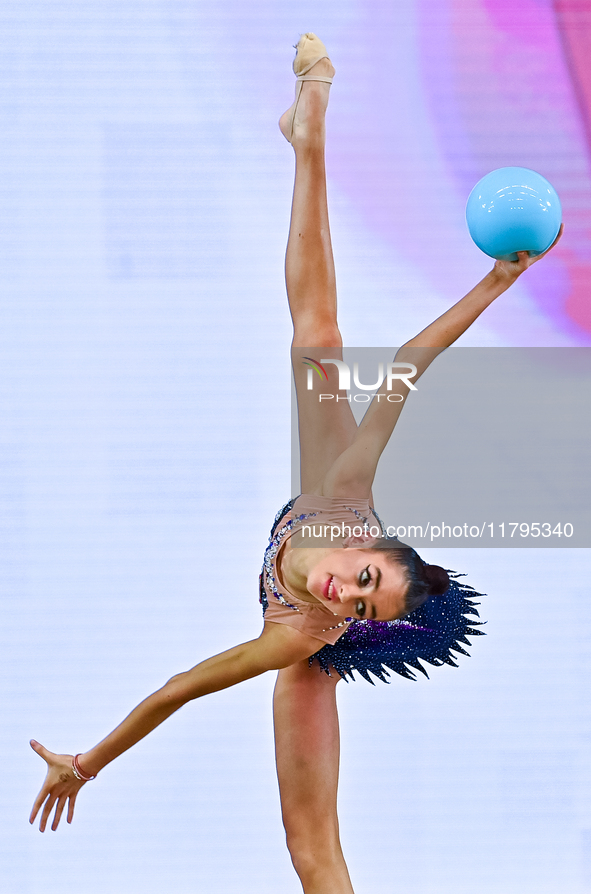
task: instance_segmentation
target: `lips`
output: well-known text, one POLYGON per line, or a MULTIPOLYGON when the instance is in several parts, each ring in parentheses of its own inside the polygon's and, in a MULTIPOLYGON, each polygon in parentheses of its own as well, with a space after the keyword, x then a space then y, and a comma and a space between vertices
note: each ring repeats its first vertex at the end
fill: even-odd
POLYGON ((326 583, 323 589, 323 595, 327 600, 332 601, 332 593, 334 589, 334 583, 333 585, 334 578, 331 576, 326 583))

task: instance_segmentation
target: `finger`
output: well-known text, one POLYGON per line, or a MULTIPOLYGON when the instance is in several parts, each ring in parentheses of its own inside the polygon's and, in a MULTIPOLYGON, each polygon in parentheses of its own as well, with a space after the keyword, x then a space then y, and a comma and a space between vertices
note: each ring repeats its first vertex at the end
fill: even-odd
POLYGON ((531 260, 528 250, 516 252, 517 256, 517 261, 513 262, 516 269, 518 269, 522 272, 526 270, 530 266, 531 260))
POLYGON ((50 795, 46 803, 42 813, 39 827, 41 832, 45 831, 46 826, 49 815, 57 799, 57 795, 50 795))
POLYGON ((41 757, 47 762, 49 762, 49 756, 53 754, 48 751, 45 747, 35 740, 33 738, 30 742, 31 748, 41 757))
POLYGON ((52 831, 56 831, 58 827, 61 818, 66 802, 66 797, 62 796, 58 801, 54 816, 53 822, 51 826, 52 831))
POLYGON ((34 803, 30 816, 29 822, 32 824, 34 821, 42 804, 47 796, 48 792, 44 786, 39 793, 34 803))
POLYGON ((74 810, 76 799, 76 794, 69 796, 69 801, 67 818, 67 822, 70 823, 72 822, 74 814, 74 810))

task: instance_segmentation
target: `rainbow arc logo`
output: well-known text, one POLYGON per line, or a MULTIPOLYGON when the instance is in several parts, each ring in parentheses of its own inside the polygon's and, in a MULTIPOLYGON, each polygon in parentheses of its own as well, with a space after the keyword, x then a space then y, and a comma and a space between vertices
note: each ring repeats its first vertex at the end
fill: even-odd
POLYGON ((319 363, 311 358, 304 357, 303 360, 304 365, 308 366, 312 370, 316 372, 322 380, 328 381, 328 375, 324 367, 319 363))
MULTIPOLYGON (((353 379, 355 387, 363 392, 377 391, 385 380, 387 392, 392 391, 394 381, 402 381, 411 390, 417 390, 415 385, 409 380, 416 376, 418 371, 416 366, 409 362, 398 362, 394 361, 386 364, 379 362, 376 382, 369 384, 361 383, 359 376, 359 363, 353 363, 353 379), (386 371, 386 375, 384 380, 384 367, 386 371)), ((333 358, 321 358, 321 362, 309 357, 303 357, 302 362, 308 367, 307 376, 307 390, 313 390, 313 376, 314 372, 324 381, 328 382, 328 374, 323 364, 332 364, 338 368, 338 390, 349 391, 351 388, 351 371, 349 365, 341 359, 333 358)))

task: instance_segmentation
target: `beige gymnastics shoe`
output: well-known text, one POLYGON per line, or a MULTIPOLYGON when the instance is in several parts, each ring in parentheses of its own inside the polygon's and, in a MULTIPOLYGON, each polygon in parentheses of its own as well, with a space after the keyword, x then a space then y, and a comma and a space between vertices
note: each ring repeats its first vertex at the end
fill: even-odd
MULTIPOLYGON (((299 79, 307 74, 314 65, 323 58, 329 58, 325 45, 317 36, 312 33, 307 33, 302 35, 296 47, 297 53, 293 63, 293 71, 299 79)), ((322 79, 331 83, 333 79, 322 79)))
POLYGON ((329 58, 325 45, 314 33, 307 33, 302 35, 296 47, 297 53, 293 63, 293 70, 297 77, 296 92, 295 100, 290 109, 280 120, 280 128, 283 134, 290 143, 292 143, 295 117, 304 81, 317 81, 332 84, 334 78, 319 75, 307 74, 320 60, 329 58))

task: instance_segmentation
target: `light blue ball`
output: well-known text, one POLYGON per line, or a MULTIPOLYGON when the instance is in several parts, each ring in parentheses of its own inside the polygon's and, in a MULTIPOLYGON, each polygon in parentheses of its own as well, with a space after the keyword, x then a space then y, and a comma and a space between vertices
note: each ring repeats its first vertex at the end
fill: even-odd
POLYGON ((518 260, 516 251, 527 251, 531 257, 541 254, 551 246, 558 233, 562 219, 562 209, 557 193, 549 182, 537 172, 523 167, 505 167, 493 171, 482 178, 473 189, 468 199, 466 210, 466 220, 471 237, 479 248, 492 258, 504 260, 518 260))

